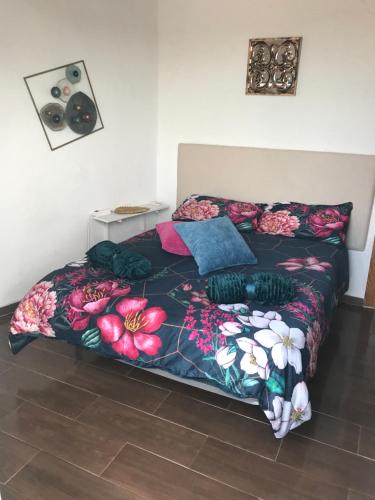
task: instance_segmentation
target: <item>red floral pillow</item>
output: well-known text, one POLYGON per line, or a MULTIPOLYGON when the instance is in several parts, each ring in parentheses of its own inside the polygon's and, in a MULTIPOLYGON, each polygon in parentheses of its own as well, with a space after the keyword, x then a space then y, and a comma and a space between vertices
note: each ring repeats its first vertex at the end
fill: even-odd
POLYGON ((244 231, 248 232, 257 228, 260 215, 263 211, 263 207, 254 203, 238 201, 224 198, 202 195, 190 195, 176 210, 172 216, 172 220, 189 221, 200 221, 223 216, 228 216, 239 231, 244 231))
POLYGON ((350 217, 353 206, 351 202, 335 205, 311 205, 295 202, 289 203, 277 203, 267 207, 265 211, 261 215, 257 229, 258 232, 267 234, 280 235, 324 241, 336 245, 341 245, 345 243, 350 217))

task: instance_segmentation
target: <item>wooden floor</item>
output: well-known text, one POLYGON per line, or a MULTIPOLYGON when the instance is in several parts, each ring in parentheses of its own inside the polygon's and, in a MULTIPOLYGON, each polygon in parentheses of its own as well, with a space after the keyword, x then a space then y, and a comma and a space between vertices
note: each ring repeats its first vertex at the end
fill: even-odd
POLYGON ((312 420, 281 441, 275 439, 259 409, 107 360, 57 341, 37 340, 16 356, 10 353, 7 343, 8 318, 0 318, 0 487, 2 500, 50 500, 205 499, 240 500, 255 498, 286 500, 315 499, 334 500, 338 499, 363 500, 375 497, 375 319, 372 311, 341 305, 329 338, 321 350, 317 377, 310 385, 314 413, 312 420))

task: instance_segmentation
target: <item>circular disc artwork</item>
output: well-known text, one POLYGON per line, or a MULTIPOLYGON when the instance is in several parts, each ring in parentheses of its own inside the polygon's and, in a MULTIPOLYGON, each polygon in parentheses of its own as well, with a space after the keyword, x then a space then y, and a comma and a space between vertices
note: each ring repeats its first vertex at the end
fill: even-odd
POLYGON ((60 95, 57 97, 64 102, 68 102, 68 101, 73 93, 73 87, 69 80, 65 78, 60 80, 56 83, 56 87, 60 90, 60 95))
POLYGON ((55 86, 51 88, 51 95, 56 98, 59 98, 61 94, 61 91, 59 87, 55 86))
POLYGON ((54 103, 47 103, 40 111, 40 115, 43 122, 49 128, 54 131, 59 131, 65 128, 66 125, 64 108, 60 104, 54 103))
POLYGON ((92 132, 95 127, 97 119, 97 111, 94 103, 87 95, 82 92, 77 92, 71 96, 67 104, 65 112, 66 116, 66 120, 70 128, 77 134, 84 135, 92 132))
POLYGON ((74 65, 71 65, 66 68, 66 77, 69 81, 69 82, 73 84, 78 83, 81 79, 81 70, 78 66, 74 65))

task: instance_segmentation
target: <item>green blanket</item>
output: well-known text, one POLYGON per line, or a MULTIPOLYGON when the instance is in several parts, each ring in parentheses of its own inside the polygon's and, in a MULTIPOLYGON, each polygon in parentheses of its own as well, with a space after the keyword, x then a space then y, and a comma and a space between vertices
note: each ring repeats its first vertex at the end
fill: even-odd
POLYGON ((131 279, 131 280, 144 278, 151 273, 152 265, 149 259, 138 253, 127 250, 121 247, 122 246, 107 240, 97 244, 87 251, 86 254, 91 264, 96 267, 103 267, 110 270, 118 277, 131 279))

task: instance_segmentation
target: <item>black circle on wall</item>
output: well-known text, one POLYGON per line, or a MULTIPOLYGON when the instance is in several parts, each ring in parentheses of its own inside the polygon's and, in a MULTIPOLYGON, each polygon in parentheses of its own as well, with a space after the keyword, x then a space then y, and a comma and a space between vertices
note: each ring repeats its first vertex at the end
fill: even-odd
POLYGON ((65 112, 67 124, 76 134, 85 135, 93 131, 95 127, 97 119, 97 111, 94 102, 87 95, 82 92, 77 92, 71 96, 66 106, 65 112), (90 120, 82 120, 83 116, 90 116, 90 120))

